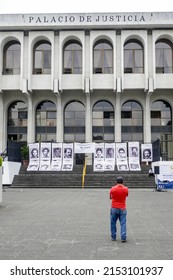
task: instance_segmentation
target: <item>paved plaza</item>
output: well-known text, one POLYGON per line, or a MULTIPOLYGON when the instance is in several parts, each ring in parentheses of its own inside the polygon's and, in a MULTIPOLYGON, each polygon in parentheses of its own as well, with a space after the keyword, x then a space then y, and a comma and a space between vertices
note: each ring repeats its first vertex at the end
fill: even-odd
POLYGON ((146 260, 150 259, 173 260, 173 191, 159 192, 152 189, 130 189, 127 203, 128 213, 127 219, 128 241, 125 243, 121 243, 119 233, 116 242, 111 241, 110 235, 109 216, 110 206, 109 193, 109 189, 59 189, 33 189, 7 188, 3 195, 3 201, 0 205, 0 260, 25 260, 29 259, 38 260, 50 259, 61 260, 116 260, 131 259, 146 260))

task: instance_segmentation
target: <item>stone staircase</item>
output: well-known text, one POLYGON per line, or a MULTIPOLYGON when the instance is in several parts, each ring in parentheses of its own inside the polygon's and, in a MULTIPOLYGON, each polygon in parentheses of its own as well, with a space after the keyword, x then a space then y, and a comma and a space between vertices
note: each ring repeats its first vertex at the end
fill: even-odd
POLYGON ((115 181, 116 177, 121 176, 122 176, 124 180, 124 184, 130 188, 154 188, 155 186, 155 178, 148 178, 148 171, 149 167, 147 166, 141 166, 141 171, 118 171, 116 167, 115 166, 115 171, 111 172, 93 172, 91 168, 92 167, 87 167, 87 172, 85 180, 85 187, 89 186, 100 187, 104 188, 109 187, 115 185, 115 181))
POLYGON ((47 187, 55 188, 58 187, 81 187, 82 185, 82 174, 83 166, 78 165, 74 166, 73 171, 26 171, 26 167, 22 166, 18 175, 15 175, 12 183, 12 187, 27 187, 31 188, 34 187, 34 188, 38 187, 42 188, 47 187))
MULTIPOLYGON (((15 175, 11 187, 18 188, 16 187, 23 188, 58 188, 82 188, 82 176, 83 166, 79 165, 75 165, 72 171, 26 171, 26 167, 22 166, 18 175, 15 175)), ((149 166, 141 166, 141 171, 119 171, 115 167, 115 171, 97 172, 93 172, 93 166, 87 166, 87 170, 85 178, 85 188, 109 188, 115 184, 115 180, 117 176, 123 176, 125 185, 131 188, 154 188, 155 186, 154 178, 148 178, 148 172, 149 166)))

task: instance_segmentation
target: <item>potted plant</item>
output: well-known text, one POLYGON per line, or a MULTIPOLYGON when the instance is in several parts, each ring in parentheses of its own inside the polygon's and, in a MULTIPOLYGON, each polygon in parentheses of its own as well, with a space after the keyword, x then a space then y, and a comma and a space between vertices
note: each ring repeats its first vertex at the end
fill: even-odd
POLYGON ((22 162, 22 163, 24 166, 28 166, 29 160, 29 147, 26 145, 25 145, 21 147, 22 162))

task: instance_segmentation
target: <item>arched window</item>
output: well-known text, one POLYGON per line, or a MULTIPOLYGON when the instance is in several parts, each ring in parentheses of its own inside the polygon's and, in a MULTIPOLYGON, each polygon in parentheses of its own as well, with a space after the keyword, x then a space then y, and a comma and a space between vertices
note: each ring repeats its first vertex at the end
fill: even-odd
POLYGON ((17 142, 26 143, 27 141, 27 106, 25 102, 21 101, 15 101, 9 106, 8 111, 8 124, 7 131, 8 137, 7 135, 8 140, 16 141, 17 142))
POLYGON ((151 131, 152 141, 156 140, 157 139, 165 138, 167 134, 172 134, 172 117, 171 108, 167 101, 158 101, 154 102, 151 107, 151 131))
POLYGON ((93 73, 96 74, 102 73, 103 74, 112 74, 113 72, 113 49, 112 45, 109 41, 105 40, 101 40, 97 42, 96 42, 93 49, 94 54, 94 60, 93 58, 94 63, 93 68, 93 73))
POLYGON ((68 42, 64 45, 64 49, 63 51, 64 55, 63 60, 63 73, 66 74, 81 74, 82 72, 82 46, 78 41, 74 40, 69 42, 68 42))
POLYGON ((83 104, 78 101, 72 101, 65 107, 64 114, 64 141, 67 142, 75 142, 73 141, 80 142, 85 142, 85 108, 83 104))
POLYGON ((47 41, 43 40, 36 43, 33 50, 34 50, 34 54, 33 59, 34 59, 33 64, 33 74, 51 74, 51 44, 47 41))
POLYGON ((121 115, 122 121, 121 119, 122 133, 122 140, 123 142, 132 141, 136 141, 143 142, 143 113, 141 105, 138 102, 134 101, 128 101, 122 105, 121 115))
POLYGON ((7 43, 4 48, 3 59, 3 74, 6 75, 19 75, 20 73, 21 52, 21 47, 19 42, 17 41, 11 41, 7 43))
POLYGON ((130 40, 126 42, 124 46, 124 73, 144 73, 144 52, 142 43, 136 40, 130 40))
POLYGON ((156 73, 173 73, 173 44, 169 41, 165 39, 166 40, 159 40, 157 41, 155 46, 156 50, 156 73))
POLYGON ((39 104, 36 109, 36 128, 35 135, 36 141, 49 142, 56 141, 56 107, 54 103, 50 101, 44 101, 39 104))
POLYGON ((100 101, 96 103, 93 107, 92 116, 92 125, 93 141, 98 142, 104 141, 107 142, 113 142, 115 138, 114 133, 114 109, 112 105, 108 102, 104 100, 105 101, 100 101))

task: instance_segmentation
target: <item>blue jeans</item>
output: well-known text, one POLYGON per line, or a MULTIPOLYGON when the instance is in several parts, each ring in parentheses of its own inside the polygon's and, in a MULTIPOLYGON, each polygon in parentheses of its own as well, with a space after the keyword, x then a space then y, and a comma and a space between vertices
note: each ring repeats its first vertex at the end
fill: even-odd
POLYGON ((117 229, 116 225, 118 218, 120 222, 121 232, 121 240, 126 240, 126 219, 127 211, 126 209, 112 208, 111 207, 110 213, 111 229, 111 235, 112 239, 116 239, 117 229))

